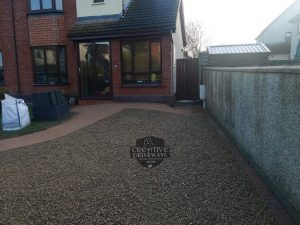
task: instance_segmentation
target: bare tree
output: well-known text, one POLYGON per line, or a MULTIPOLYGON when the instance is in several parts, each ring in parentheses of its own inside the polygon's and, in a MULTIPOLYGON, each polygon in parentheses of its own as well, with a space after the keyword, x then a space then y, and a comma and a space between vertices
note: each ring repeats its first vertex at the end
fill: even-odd
POLYGON ((204 50, 207 47, 209 40, 205 35, 205 33, 202 27, 201 22, 197 20, 193 20, 186 25, 186 37, 187 45, 186 47, 189 54, 191 54, 193 58, 197 58, 200 52, 204 50))

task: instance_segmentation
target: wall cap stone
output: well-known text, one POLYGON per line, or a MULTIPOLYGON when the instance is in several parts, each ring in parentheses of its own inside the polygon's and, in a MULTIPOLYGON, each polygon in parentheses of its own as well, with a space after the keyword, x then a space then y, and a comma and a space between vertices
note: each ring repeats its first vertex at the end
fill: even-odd
POLYGON ((263 66, 243 67, 205 67, 204 70, 222 71, 225 72, 241 72, 260 73, 278 73, 299 74, 300 76, 300 65, 296 65, 294 66, 263 66))

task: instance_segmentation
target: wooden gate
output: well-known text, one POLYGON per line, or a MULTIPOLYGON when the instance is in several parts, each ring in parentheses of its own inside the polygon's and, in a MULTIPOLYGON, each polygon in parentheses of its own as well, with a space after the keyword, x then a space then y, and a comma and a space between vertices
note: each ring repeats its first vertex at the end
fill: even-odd
POLYGON ((199 71, 199 59, 179 59, 178 61, 177 59, 176 76, 176 99, 177 101, 182 100, 191 100, 195 101, 199 99, 199 83, 200 85, 199 76, 200 76, 199 71))

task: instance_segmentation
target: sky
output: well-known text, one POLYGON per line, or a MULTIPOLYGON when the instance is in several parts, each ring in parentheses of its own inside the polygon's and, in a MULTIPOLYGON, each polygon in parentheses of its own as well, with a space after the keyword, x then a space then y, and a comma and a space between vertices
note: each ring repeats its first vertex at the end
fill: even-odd
POLYGON ((209 45, 233 44, 254 43, 256 38, 260 33, 267 26, 296 0, 183 0, 184 4, 186 24, 187 23, 192 20, 199 20, 206 35, 209 39, 209 45))

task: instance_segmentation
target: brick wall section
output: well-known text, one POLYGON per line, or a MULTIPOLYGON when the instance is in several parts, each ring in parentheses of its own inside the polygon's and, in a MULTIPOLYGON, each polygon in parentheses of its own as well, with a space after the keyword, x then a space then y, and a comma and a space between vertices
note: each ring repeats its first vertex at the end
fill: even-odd
POLYGON ((33 15, 29 16, 28 21, 29 25, 30 43, 31 46, 58 45, 65 45, 66 43, 66 38, 64 14, 50 14, 48 15, 33 15))
MULTIPOLYGON (((36 92, 42 92, 52 90, 59 90, 61 89, 77 91, 77 70, 76 49, 72 42, 67 37, 68 32, 76 19, 76 4, 75 0, 70 0, 64 1, 64 14, 50 14, 28 15, 28 1, 14 1, 14 7, 16 30, 16 36, 20 71, 21 91, 22 95, 29 95, 36 92), (66 46, 67 56, 67 66, 70 85, 62 86, 33 86, 33 68, 31 47, 36 46, 45 46, 47 45, 62 45, 66 46)), ((10 0, 1 0, 0 3, 0 47, 3 52, 5 86, 8 90, 10 94, 17 94, 17 78, 15 54, 13 31, 13 27, 10 0)))
POLYGON ((0 49, 2 50, 3 56, 5 82, 6 86, 5 87, 10 90, 9 91, 13 93, 17 93, 17 77, 15 59, 14 53, 15 47, 14 49, 13 35, 12 24, 12 20, 10 6, 10 1, 8 0, 1 0, 0 3, 0 16, 1 14, 0 21, 0 49))
POLYGON ((20 76, 21 90, 22 95, 27 95, 31 94, 32 88, 32 79, 33 75, 31 51, 30 46, 29 37, 28 16, 27 18, 28 10, 28 1, 13 1, 14 7, 15 22, 16 36, 18 56, 20 76))
POLYGON ((64 88, 67 90, 72 90, 78 93, 78 59, 77 54, 78 56, 78 51, 75 44, 67 37, 67 34, 77 18, 76 5, 76 0, 65 0, 64 3, 64 9, 66 9, 64 12, 65 29, 66 35, 66 47, 67 51, 66 54, 68 70, 68 80, 70 84, 70 85, 64 88))
POLYGON ((171 72, 172 58, 172 40, 171 35, 166 35, 161 37, 162 43, 161 49, 162 53, 162 85, 158 87, 122 87, 121 72, 121 67, 120 44, 120 40, 114 40, 111 42, 112 66, 113 91, 114 96, 171 96, 171 76, 172 70, 171 72))

